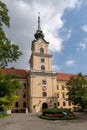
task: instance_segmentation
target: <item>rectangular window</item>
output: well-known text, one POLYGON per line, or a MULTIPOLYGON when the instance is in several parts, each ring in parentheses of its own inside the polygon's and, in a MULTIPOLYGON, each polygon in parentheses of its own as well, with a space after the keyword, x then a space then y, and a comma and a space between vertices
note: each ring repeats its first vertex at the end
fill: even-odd
POLYGON ((15 107, 18 107, 19 105, 17 101, 15 104, 15 107))
POLYGON ((45 59, 43 58, 41 58, 41 63, 44 63, 45 61, 45 59))
POLYGON ((26 93, 23 93, 23 98, 26 98, 26 93))
POLYGON ((26 107, 26 102, 23 102, 23 107, 26 107))
POLYGON ((67 103, 63 102, 63 106, 66 106, 66 104, 67 103))
POLYGON ((26 83, 23 83, 23 89, 26 89, 26 83))
POLYGON ((19 91, 16 91, 16 95, 19 96, 19 91))
POLYGON ((62 85, 62 90, 64 90, 64 85, 62 85))
POLYGON ((57 93, 57 98, 59 98, 59 93, 57 93))
POLYGON ((71 106, 71 102, 69 100, 69 106, 71 106))
POLYGON ((57 105, 58 104, 54 103, 54 108, 57 108, 57 105))
POLYGON ((66 94, 62 93, 62 98, 65 99, 65 95, 66 94))
POLYGON ((42 80, 42 85, 46 85, 46 80, 42 80))
POLYGON ((47 92, 43 92, 43 97, 47 97, 47 92))
POLYGON ((60 102, 58 102, 58 106, 60 106, 60 102))
POLYGON ((59 85, 57 85, 57 90, 59 90, 59 85))

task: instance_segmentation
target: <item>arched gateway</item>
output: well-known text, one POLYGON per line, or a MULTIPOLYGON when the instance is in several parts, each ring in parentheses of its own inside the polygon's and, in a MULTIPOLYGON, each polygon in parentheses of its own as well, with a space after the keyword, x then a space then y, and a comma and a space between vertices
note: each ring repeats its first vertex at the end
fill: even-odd
POLYGON ((42 110, 48 108, 48 105, 45 101, 42 105, 42 110))

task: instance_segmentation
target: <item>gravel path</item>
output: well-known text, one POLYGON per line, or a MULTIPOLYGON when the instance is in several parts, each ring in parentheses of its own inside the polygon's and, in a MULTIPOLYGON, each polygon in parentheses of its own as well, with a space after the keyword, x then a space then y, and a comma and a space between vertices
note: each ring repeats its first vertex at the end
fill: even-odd
POLYGON ((45 120, 38 118, 38 115, 37 114, 33 114, 29 113, 30 114, 17 113, 19 114, 12 114, 11 116, 1 119, 0 120, 0 130, 87 130, 87 114, 84 114, 78 113, 79 119, 75 120, 67 120, 63 121, 65 120, 61 121, 62 120, 53 121, 45 120))

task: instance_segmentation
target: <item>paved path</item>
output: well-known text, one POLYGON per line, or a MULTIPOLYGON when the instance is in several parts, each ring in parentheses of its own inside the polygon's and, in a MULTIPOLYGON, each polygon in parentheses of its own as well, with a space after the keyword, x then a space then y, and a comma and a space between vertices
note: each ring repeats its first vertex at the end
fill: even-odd
POLYGON ((59 121, 60 120, 55 121, 43 120, 39 118, 38 119, 38 115, 32 114, 11 114, 13 115, 2 119, 0 119, 0 130, 87 130, 87 115, 81 114, 79 114, 79 119, 75 120, 59 121))

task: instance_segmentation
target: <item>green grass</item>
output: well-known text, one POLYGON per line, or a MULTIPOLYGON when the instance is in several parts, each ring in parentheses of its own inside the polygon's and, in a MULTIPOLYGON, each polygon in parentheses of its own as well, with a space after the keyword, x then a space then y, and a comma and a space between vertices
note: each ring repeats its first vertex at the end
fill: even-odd
POLYGON ((2 114, 1 116, 0 114, 0 119, 4 118, 10 115, 5 114, 2 114))

